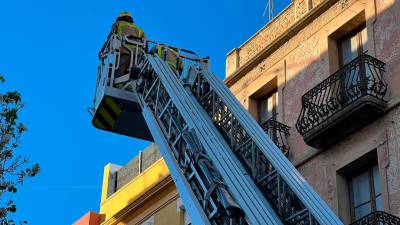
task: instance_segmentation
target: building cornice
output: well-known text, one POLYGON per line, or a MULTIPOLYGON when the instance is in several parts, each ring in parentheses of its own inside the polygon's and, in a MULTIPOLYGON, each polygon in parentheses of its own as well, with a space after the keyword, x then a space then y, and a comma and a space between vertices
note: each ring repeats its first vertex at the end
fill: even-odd
MULTIPOLYGON (((339 0, 326 0, 321 3, 312 9, 305 15, 297 20, 295 23, 268 45, 250 59, 245 64, 241 66, 225 79, 224 81, 227 86, 230 87, 243 77, 243 76, 260 63, 267 57, 281 46, 305 27, 309 24, 316 18, 322 14, 339 0)), ((262 30, 266 28, 263 26, 262 30)), ((256 32, 259 33, 260 31, 256 32)))

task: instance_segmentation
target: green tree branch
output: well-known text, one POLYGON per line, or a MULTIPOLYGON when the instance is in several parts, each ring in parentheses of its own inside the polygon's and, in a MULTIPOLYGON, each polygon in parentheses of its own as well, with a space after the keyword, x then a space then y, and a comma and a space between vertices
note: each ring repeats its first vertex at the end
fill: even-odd
MULTIPOLYGON (((24 107, 20 94, 16 91, 11 91, 4 93, 0 92, 0 225, 16 225, 15 221, 10 218, 12 214, 16 212, 17 208, 16 204, 12 199, 13 194, 17 193, 17 187, 22 185, 26 177, 34 177, 40 172, 40 165, 30 163, 28 159, 16 153, 17 148, 20 143, 21 137, 27 130, 26 126, 18 121, 18 114, 24 107)), ((0 82, 4 84, 5 82, 4 76, 0 73, 0 82)), ((27 221, 21 221, 20 224, 27 224, 27 221)))

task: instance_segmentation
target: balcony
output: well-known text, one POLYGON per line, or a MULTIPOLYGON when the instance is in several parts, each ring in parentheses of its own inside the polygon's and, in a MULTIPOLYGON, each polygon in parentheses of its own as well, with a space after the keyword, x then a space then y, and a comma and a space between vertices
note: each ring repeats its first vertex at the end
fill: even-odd
POLYGON ((380 211, 375 211, 377 212, 373 212, 362 218, 356 221, 349 225, 400 225, 400 218, 397 217, 388 213, 380 211))
POLYGON ((290 127, 273 119, 270 119, 260 125, 263 129, 269 136, 278 148, 282 150, 282 153, 286 156, 288 156, 289 152, 289 147, 287 137, 289 134, 290 127))
POLYGON ((331 146, 350 134, 376 119, 386 111, 388 86, 384 79, 385 63, 368 55, 363 54, 346 65, 303 95, 302 100, 302 108, 296 124, 296 128, 303 137, 307 144, 314 147, 324 149, 331 146))

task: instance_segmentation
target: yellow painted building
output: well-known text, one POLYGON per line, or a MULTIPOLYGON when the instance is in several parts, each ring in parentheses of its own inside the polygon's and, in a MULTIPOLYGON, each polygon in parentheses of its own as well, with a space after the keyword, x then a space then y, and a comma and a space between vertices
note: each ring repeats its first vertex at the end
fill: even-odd
POLYGON ((83 217, 73 224, 78 225, 186 225, 190 224, 187 218, 182 204, 166 164, 162 158, 157 147, 152 144, 123 167, 113 164, 107 164, 104 169, 100 208, 99 214, 101 219, 99 223, 87 222, 88 220, 83 217))

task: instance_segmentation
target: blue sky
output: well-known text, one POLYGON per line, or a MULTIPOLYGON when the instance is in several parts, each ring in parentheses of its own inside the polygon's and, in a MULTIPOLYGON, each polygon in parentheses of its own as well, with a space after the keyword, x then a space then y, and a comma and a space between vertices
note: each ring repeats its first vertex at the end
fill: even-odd
MULTIPOLYGON (((99 207, 103 167, 109 162, 123 165, 150 143, 100 131, 91 126, 90 117, 86 110, 92 103, 95 85, 98 51, 105 39, 113 22, 120 11, 128 10, 132 12, 136 23, 144 29, 149 39, 156 40, 183 48, 194 50, 203 56, 210 56, 212 61, 212 69, 222 79, 225 75, 225 59, 227 52, 241 44, 264 25, 268 21, 262 16, 266 0, 203 0, 199 1, 181 0, 141 0, 92 0, 63 0, 55 1, 45 0, 25 1, 2 1, 0 8, 0 72, 6 76, 7 82, 5 89, 20 91, 26 106, 21 115, 21 121, 25 123, 29 130, 24 136, 18 152, 41 164, 42 172, 36 177, 27 181, 15 197, 18 207, 17 220, 26 219, 33 225, 41 225, 70 224, 89 210, 98 211, 99 207)), ((291 0, 276 1, 276 11, 283 9, 291 0)))

